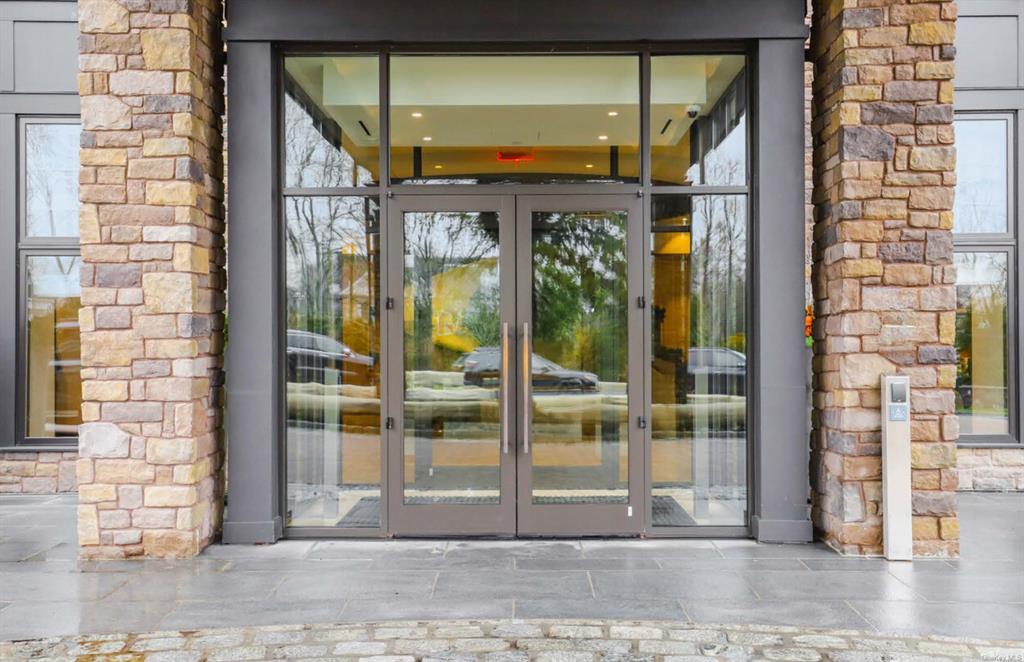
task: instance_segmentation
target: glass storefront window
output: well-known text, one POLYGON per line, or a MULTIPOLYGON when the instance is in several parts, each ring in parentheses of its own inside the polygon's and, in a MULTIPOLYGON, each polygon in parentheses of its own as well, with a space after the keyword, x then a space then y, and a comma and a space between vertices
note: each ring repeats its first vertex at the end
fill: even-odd
POLYGON ((693 196, 673 195, 654 197, 651 245, 653 286, 651 311, 652 489, 653 522, 654 526, 739 525, 746 524, 747 390, 747 212, 745 196, 693 196))
POLYGON ((380 439, 380 323, 377 311, 380 292, 379 215, 375 197, 290 197, 285 199, 287 260, 286 267, 287 309, 286 357, 287 441, 287 526, 373 528, 380 527, 381 444, 380 439))
POLYGON ((391 58, 390 72, 391 172, 393 181, 412 183, 540 183, 586 181, 634 182, 639 180, 640 94, 638 55, 404 55, 391 58))
POLYGON ((956 345, 958 354, 956 386, 956 410, 959 416, 961 435, 974 435, 997 436, 1009 434, 1008 344, 1008 299, 1009 265, 1008 254, 1001 252, 958 252, 955 256, 957 279, 956 345))
POLYGON ((25 123, 24 132, 25 175, 24 196, 25 233, 29 237, 77 237, 79 233, 79 186, 79 147, 81 130, 79 124, 45 123, 25 123))
POLYGON ((284 111, 285 183, 290 188, 318 188, 375 186, 379 180, 380 126, 378 56, 285 57, 284 86, 285 90, 284 111))
POLYGON ((652 179, 653 185, 745 185, 747 177, 747 103, 745 57, 740 55, 672 55, 651 57, 651 97, 650 110, 652 179))
POLYGON ((25 266, 26 288, 26 405, 26 436, 33 438, 77 437, 81 417, 80 344, 78 313, 80 306, 80 257, 72 255, 48 256, 28 255, 25 266))
POLYGON ((959 234, 1004 233, 1008 232, 1008 166, 1009 120, 1001 117, 968 118, 963 117, 955 121, 957 170, 954 215, 954 232, 959 234))

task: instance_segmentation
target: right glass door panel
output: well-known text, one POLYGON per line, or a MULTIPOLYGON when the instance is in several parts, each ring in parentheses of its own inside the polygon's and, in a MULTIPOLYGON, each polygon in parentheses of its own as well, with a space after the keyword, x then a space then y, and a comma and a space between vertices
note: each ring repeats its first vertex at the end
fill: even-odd
POLYGON ((654 197, 650 250, 652 254, 651 357, 651 456, 652 524, 656 527, 681 527, 698 525, 737 526, 746 525, 747 497, 747 225, 746 198, 741 195, 667 195, 654 197))
POLYGON ((627 212, 621 211, 532 212, 532 290, 531 425, 532 500, 533 504, 628 503, 628 375, 627 212))

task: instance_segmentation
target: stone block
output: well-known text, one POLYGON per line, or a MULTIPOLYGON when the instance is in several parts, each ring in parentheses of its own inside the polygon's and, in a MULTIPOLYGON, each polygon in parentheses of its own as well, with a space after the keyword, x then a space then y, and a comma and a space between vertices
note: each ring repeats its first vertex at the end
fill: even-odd
POLYGON ((930 22, 918 23, 909 26, 909 35, 908 40, 910 44, 934 45, 953 44, 955 36, 955 22, 951 21, 932 21, 930 22))
POLYGON ((881 375, 888 374, 895 374, 895 366, 887 359, 877 354, 868 354, 847 354, 841 357, 840 378, 842 387, 854 389, 865 388, 879 388, 881 375))
POLYGON ((171 439, 155 438, 148 441, 146 451, 147 461, 153 464, 181 464, 194 461, 196 456, 196 440, 189 438, 175 438, 171 439))
POLYGON ((190 506, 196 502, 197 492, 195 486, 165 485, 150 485, 145 487, 143 493, 145 507, 177 507, 190 506))
POLYGON ((926 491, 919 491, 912 494, 912 512, 916 515, 945 516, 955 516, 957 511, 957 502, 955 492, 926 491))
POLYGON ((79 0, 78 4, 79 26, 80 31, 87 34, 100 33, 127 33, 130 28, 128 10, 123 4, 114 0, 79 0))
POLYGON ((199 296, 197 276, 191 274, 177 273, 148 273, 143 276, 142 286, 146 308, 149 312, 158 313, 192 312, 196 309, 199 296))
POLYGON ((956 152, 954 147, 938 146, 927 146, 925 147, 912 147, 910 153, 910 166, 912 170, 935 171, 951 171, 955 169, 956 152))
POLYGON ((128 458, 131 436, 113 423, 105 422, 93 422, 79 425, 79 434, 78 449, 81 456, 87 458, 128 458))
POLYGON ((173 73, 160 71, 124 70, 109 74, 110 93, 120 96, 137 96, 153 94, 168 94, 173 92, 174 82, 173 73))
POLYGON ((193 54, 195 53, 194 38, 189 30, 181 29, 151 29, 141 31, 141 44, 143 57, 147 69, 160 70, 187 70, 191 68, 193 54))
POLYGON ((893 158, 895 150, 895 140, 893 136, 880 129, 866 126, 847 126, 840 129, 840 149, 841 157, 845 160, 876 160, 887 161, 893 158))
POLYGON ((91 504, 80 504, 78 508, 77 529, 79 545, 99 545, 99 530, 98 513, 95 505, 91 504))
POLYGON ((916 469, 941 469, 956 467, 956 447, 955 443, 923 442, 911 444, 911 466, 916 469))
POLYGON ((143 547, 145 556, 153 558, 188 558, 198 553, 199 545, 195 531, 161 530, 148 530, 143 532, 143 547))

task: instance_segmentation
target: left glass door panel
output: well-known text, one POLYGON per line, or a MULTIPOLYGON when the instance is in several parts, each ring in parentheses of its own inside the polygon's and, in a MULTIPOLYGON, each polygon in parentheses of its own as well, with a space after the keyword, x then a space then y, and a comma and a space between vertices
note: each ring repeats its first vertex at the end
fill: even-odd
POLYGON ((501 248, 511 246, 512 204, 503 200, 430 197, 393 201, 388 230, 401 256, 392 262, 401 272, 393 274, 395 309, 401 318, 390 337, 401 350, 398 375, 392 374, 400 419, 394 427, 400 442, 393 445, 391 529, 400 534, 465 533, 512 533, 514 524, 514 482, 510 474, 514 459, 511 405, 512 377, 511 306, 507 283, 512 283, 510 257, 501 248))
POLYGON ((297 196, 286 198, 286 302, 287 502, 287 527, 376 529, 381 527, 381 444, 380 440, 381 376, 381 332, 377 310, 380 293, 379 215, 376 197, 317 197, 297 196))

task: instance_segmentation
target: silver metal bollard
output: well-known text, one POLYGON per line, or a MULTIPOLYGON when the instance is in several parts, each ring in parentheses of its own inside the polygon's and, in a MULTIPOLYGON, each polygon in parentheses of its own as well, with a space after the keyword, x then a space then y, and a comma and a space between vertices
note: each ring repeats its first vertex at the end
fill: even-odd
POLYGON ((912 526, 910 389, 909 376, 882 375, 882 398, 883 543, 885 557, 889 560, 900 560, 911 561, 913 556, 912 526))

